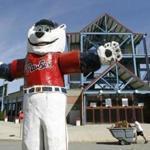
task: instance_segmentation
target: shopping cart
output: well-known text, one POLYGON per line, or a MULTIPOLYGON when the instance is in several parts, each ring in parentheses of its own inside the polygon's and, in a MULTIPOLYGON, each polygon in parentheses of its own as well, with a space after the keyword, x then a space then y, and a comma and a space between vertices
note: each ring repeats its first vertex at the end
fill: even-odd
POLYGON ((137 137, 136 130, 136 129, 132 127, 126 128, 118 128, 112 127, 114 128, 108 128, 112 135, 114 137, 119 140, 119 144, 123 145, 128 144, 134 143, 136 140, 136 135, 137 137))

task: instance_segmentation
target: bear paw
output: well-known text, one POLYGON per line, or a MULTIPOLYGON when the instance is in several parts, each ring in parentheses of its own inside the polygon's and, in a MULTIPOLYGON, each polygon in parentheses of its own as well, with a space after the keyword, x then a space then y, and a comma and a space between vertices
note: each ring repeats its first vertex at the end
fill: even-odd
POLYGON ((112 41, 113 42, 109 42, 105 44, 103 45, 105 46, 99 46, 97 50, 98 54, 100 58, 101 63, 104 64, 111 64, 113 62, 120 61, 122 58, 122 53, 118 42, 112 41))

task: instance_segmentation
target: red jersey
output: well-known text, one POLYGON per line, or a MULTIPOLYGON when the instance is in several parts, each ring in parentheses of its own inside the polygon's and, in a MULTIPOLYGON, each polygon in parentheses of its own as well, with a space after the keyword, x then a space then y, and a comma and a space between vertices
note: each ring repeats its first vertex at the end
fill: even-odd
POLYGON ((30 54, 29 52, 23 62, 23 60, 16 60, 14 61, 10 64, 11 76, 14 78, 24 77, 24 81, 25 87, 30 87, 36 85, 41 85, 60 86, 64 86, 64 80, 63 75, 73 73, 80 72, 80 55, 79 51, 71 51, 73 52, 59 53, 48 53, 44 55, 39 55, 31 53, 30 54))

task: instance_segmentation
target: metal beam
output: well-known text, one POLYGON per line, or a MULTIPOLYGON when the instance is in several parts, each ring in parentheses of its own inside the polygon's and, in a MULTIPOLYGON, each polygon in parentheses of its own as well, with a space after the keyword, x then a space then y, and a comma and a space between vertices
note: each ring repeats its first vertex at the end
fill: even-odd
POLYGON ((86 76, 83 76, 87 79, 93 72, 88 73, 86 76))
POLYGON ((127 38, 122 41, 123 42, 119 44, 121 48, 121 46, 129 39, 129 36, 127 36, 127 38))
POLYGON ((114 30, 117 26, 119 24, 115 24, 115 25, 111 27, 111 29, 107 32, 110 32, 114 30))
POLYGON ((131 38, 132 50, 133 58, 134 68, 134 72, 137 77, 137 70, 136 61, 135 52, 134 41, 133 34, 131 34, 131 38))
POLYGON ((105 26, 105 32, 108 32, 107 22, 107 18, 106 17, 108 16, 104 16, 105 21, 104 19, 105 26))
POLYGON ((147 49, 146 40, 146 35, 144 35, 143 38, 144 51, 145 55, 146 63, 147 71, 148 83, 150 86, 150 69, 149 64, 150 62, 149 61, 147 49))
POLYGON ((86 40, 96 48, 100 47, 99 46, 99 45, 94 42, 92 42, 89 38, 85 37, 86 40))
POLYGON ((133 80, 133 76, 132 78, 130 78, 122 88, 119 89, 122 90, 133 80))
POLYGON ((132 35, 132 33, 121 33, 117 32, 113 33, 110 33, 106 32, 108 33, 98 32, 82 32, 79 34, 84 35, 132 35))
POLYGON ((97 28, 98 26, 98 30, 99 29, 103 32, 105 32, 105 30, 103 30, 100 26, 95 23, 94 24, 97 28))
POLYGON ((117 80, 116 87, 117 91, 119 88, 119 79, 118 66, 116 64, 115 68, 116 74, 116 82, 117 80))
POLYGON ((116 88, 114 87, 110 84, 102 77, 101 78, 107 85, 113 89, 116 88))
POLYGON ((131 94, 135 93, 142 94, 150 94, 150 91, 138 90, 115 90, 117 91, 111 90, 102 90, 98 91, 87 91, 83 93, 86 95, 103 95, 107 94, 105 95, 110 94, 118 94, 116 93, 121 94, 131 94))
MULTIPOLYGON (((83 34, 81 34, 80 43, 80 51, 83 52, 83 43, 85 35, 83 34)), ((85 86, 84 85, 84 81, 82 80, 84 80, 84 76, 82 72, 80 77, 81 87, 85 86)))

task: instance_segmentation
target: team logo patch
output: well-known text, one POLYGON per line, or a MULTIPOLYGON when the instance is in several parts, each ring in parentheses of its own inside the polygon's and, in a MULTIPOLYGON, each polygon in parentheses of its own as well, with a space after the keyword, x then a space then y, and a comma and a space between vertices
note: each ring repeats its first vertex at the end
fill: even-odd
POLYGON ((38 70, 42 70, 48 68, 50 68, 52 66, 52 62, 51 61, 41 60, 40 60, 38 64, 34 64, 30 62, 27 62, 25 67, 25 71, 26 73, 30 73, 38 70))

